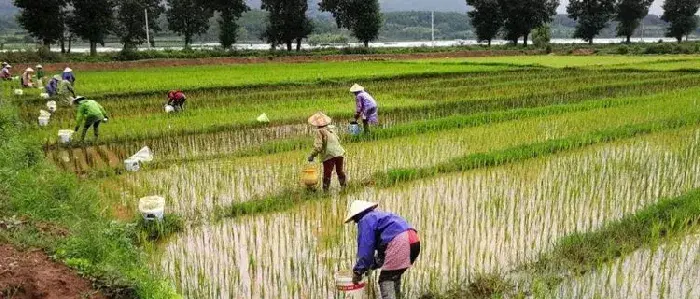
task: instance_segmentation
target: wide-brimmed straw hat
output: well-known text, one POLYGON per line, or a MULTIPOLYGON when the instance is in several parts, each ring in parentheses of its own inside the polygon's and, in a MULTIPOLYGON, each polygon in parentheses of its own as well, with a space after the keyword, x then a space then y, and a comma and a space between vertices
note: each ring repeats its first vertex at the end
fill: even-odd
POLYGON ((361 92, 365 90, 364 87, 357 84, 355 84, 350 88, 350 92, 354 93, 357 92, 361 92))
POLYGON ((28 68, 27 67, 26 72, 34 72, 34 69, 30 68, 28 68))
POLYGON ((64 72, 72 72, 72 69, 68 67, 67 66, 64 70, 64 72))
POLYGON ((82 101, 85 100, 85 97, 81 96, 76 96, 76 97, 71 99, 71 105, 78 104, 82 101))
POLYGON ((360 200, 356 200, 352 202, 347 214, 344 222, 347 223, 351 221, 353 217, 354 217, 367 211, 375 208, 379 205, 376 203, 365 201, 360 200))
POLYGON ((41 69, 44 67, 40 64, 36 66, 37 69, 41 69))
POLYGON ((309 117, 308 122, 309 124, 313 126, 320 127, 328 126, 332 121, 332 119, 328 116, 321 112, 319 112, 309 117))

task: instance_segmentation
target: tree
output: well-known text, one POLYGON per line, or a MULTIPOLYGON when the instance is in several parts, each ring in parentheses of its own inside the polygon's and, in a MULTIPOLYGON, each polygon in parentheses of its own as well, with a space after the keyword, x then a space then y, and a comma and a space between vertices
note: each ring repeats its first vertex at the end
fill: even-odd
POLYGON ((578 22, 574 33, 574 37, 582 39, 592 45, 594 37, 600 33, 600 31, 606 27, 608 22, 613 16, 615 12, 615 5, 614 0, 571 0, 567 8, 567 12, 570 18, 578 22))
POLYGON ((467 13, 475 29, 478 42, 487 41, 489 47, 492 41, 496 36, 503 25, 503 19, 500 5, 499 5, 498 0, 467 0, 466 3, 475 9, 467 13))
POLYGON ((370 42, 377 39, 379 35, 379 31, 382 24, 382 17, 378 0, 322 0, 319 5, 322 11, 330 12, 336 20, 337 28, 345 28, 350 30, 353 36, 362 42, 366 48, 370 42))
POLYGON ((556 9, 559 5, 559 0, 499 0, 499 2, 504 20, 504 29, 506 38, 517 44, 519 38, 523 37, 524 44, 527 45, 529 33, 535 28, 545 24, 551 22, 552 16, 556 14, 556 9))
POLYGON ((68 24, 71 31, 77 36, 90 43, 90 53, 92 57, 97 54, 97 44, 104 45, 104 40, 114 27, 114 13, 113 9, 115 5, 115 0, 71 0, 73 10, 71 15, 68 20, 68 24))
POLYGON ((650 5, 653 3, 653 0, 617 0, 615 11, 615 19, 618 23, 617 28, 617 36, 621 36, 626 37, 626 42, 631 43, 631 36, 632 36, 642 20, 648 13, 650 5))
POLYGON ((679 43, 682 42, 683 37, 695 30, 697 26, 697 18, 695 15, 700 7, 700 0, 666 0, 663 5, 664 13, 661 18, 663 20, 670 23, 666 33, 666 37, 675 37, 679 43))
POLYGON ((15 6, 20 9, 17 19, 18 23, 33 37, 41 41, 43 46, 49 49, 51 44, 60 40, 63 34, 64 26, 63 14, 61 12, 67 4, 65 0, 44 0, 40 1, 32 0, 14 0, 15 6))
POLYGON ((245 12, 250 10, 244 0, 218 0, 214 2, 214 9, 220 13, 219 24, 220 28, 219 39, 222 46, 227 49, 230 49, 232 45, 236 43, 239 27, 236 22, 241 16, 245 12))
POLYGON ((308 8, 308 2, 305 0, 262 0, 261 8, 269 12, 268 18, 269 22, 267 27, 263 35, 263 39, 270 43, 273 47, 280 44, 285 44, 288 51, 291 51, 293 42, 296 42, 296 48, 298 52, 301 47, 301 43, 302 39, 308 37, 312 30, 311 20, 305 15, 308 8))
POLYGON ((540 48, 547 48, 551 40, 551 30, 550 25, 546 24, 541 26, 534 29, 532 35, 533 44, 537 47, 540 48))
POLYGON ((124 45, 124 50, 135 49, 137 45, 142 44, 147 38, 146 30, 145 11, 148 11, 148 28, 156 32, 161 31, 157 20, 165 10, 160 0, 119 0, 117 3, 117 21, 115 33, 124 45))
POLYGON ((206 1, 200 0, 168 0, 169 9, 166 13, 169 29, 177 33, 185 38, 185 47, 188 48, 191 44, 194 36, 205 33, 209 28, 209 20, 213 15, 213 10, 206 1))

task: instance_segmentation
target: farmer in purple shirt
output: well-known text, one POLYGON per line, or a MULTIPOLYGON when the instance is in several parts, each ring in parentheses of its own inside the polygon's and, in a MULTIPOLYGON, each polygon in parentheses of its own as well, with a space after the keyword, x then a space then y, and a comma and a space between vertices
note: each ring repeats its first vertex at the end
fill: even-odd
POLYGON ((406 220, 397 215, 376 210, 378 204, 365 201, 356 200, 351 205, 345 220, 346 223, 353 221, 358 224, 358 254, 357 261, 353 269, 353 281, 356 285, 361 281, 363 276, 369 271, 381 268, 381 272, 378 280, 382 299, 392 299, 401 298, 401 278, 405 271, 413 265, 420 252, 420 242, 416 230, 409 225, 406 220), (375 259, 375 252, 378 253, 375 259))
POLYGON ((375 100, 370 94, 365 91, 364 87, 356 84, 350 88, 350 92, 354 94, 356 99, 356 112, 354 118, 356 122, 362 115, 363 119, 363 125, 365 134, 369 133, 369 125, 371 124, 375 125, 378 124, 378 108, 377 104, 375 100))

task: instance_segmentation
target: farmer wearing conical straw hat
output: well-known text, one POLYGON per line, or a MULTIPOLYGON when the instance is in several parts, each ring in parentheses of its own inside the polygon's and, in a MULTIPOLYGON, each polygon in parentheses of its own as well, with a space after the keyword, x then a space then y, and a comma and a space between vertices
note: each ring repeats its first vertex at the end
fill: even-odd
POLYGON ((73 71, 70 67, 66 67, 63 72, 62 75, 62 79, 66 81, 70 82, 71 86, 74 86, 75 84, 76 79, 73 73, 73 71))
POLYGON ((12 77, 11 72, 12 66, 8 64, 5 64, 0 72, 0 78, 3 80, 7 81, 12 80, 12 77))
POLYGON ((84 141, 87 131, 92 127, 94 132, 95 140, 99 139, 99 126, 101 122, 108 122, 108 115, 104 108, 97 102, 93 100, 86 100, 83 96, 79 96, 72 100, 72 103, 77 106, 77 110, 75 132, 79 132, 81 124, 84 122, 81 138, 82 143, 84 141))
POLYGON ((356 112, 354 116, 356 122, 362 115, 363 123, 364 133, 369 133, 369 125, 371 124, 375 125, 378 124, 378 108, 377 104, 375 100, 369 93, 365 91, 365 88, 357 84, 355 84, 350 88, 350 92, 354 94, 356 101, 356 112))
POLYGON ((420 241, 416 230, 409 225, 406 220, 397 215, 376 210, 378 203, 356 200, 351 205, 345 220, 346 224, 352 221, 358 224, 358 248, 357 261, 353 269, 353 281, 356 285, 368 271, 381 268, 381 272, 378 280, 380 288, 381 298, 388 299, 401 298, 401 277, 414 263, 420 253, 420 241), (375 260, 375 252, 377 252, 377 257, 375 260))
POLYGON ((27 68, 23 74, 22 73, 21 82, 22 87, 33 87, 32 76, 32 75, 34 72, 35 71, 31 68, 27 68))
POLYGON ((328 191, 331 181, 332 172, 335 168, 341 188, 346 186, 346 176, 344 170, 344 157, 345 151, 341 144, 336 132, 335 127, 331 125, 331 118, 323 113, 319 112, 308 118, 308 124, 316 127, 317 131, 314 142, 314 149, 308 159, 309 162, 313 162, 316 156, 322 155, 323 167, 323 190, 328 191))

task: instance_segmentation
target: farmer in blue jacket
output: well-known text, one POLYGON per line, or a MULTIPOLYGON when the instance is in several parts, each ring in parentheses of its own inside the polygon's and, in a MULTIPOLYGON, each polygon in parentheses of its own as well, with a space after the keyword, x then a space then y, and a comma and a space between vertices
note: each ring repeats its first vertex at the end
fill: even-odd
POLYGON ((365 201, 356 200, 351 205, 345 220, 346 223, 353 221, 358 224, 358 254, 357 261, 353 269, 353 282, 357 285, 363 277, 369 270, 382 269, 378 280, 382 299, 392 299, 401 298, 401 277, 414 263, 420 253, 420 241, 416 230, 409 225, 406 220, 397 215, 376 210, 378 204, 365 201))

